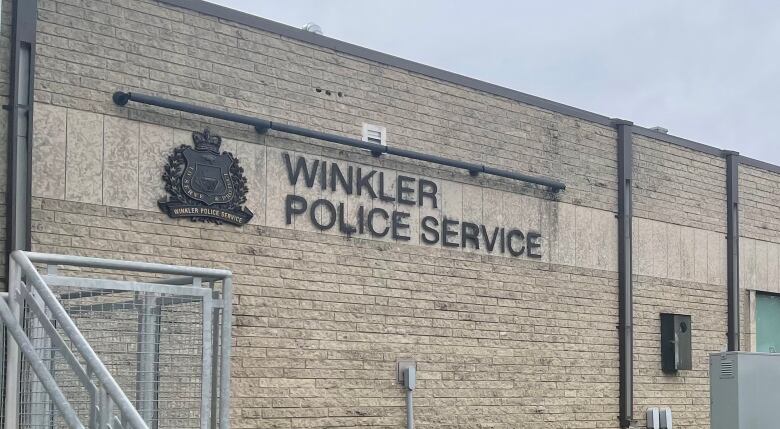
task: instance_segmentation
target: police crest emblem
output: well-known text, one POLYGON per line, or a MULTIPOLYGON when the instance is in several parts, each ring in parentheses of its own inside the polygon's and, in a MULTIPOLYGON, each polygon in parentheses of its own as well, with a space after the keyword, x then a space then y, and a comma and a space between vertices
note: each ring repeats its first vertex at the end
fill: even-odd
POLYGON ((253 213, 242 205, 246 203, 247 188, 243 170, 238 161, 230 152, 220 152, 221 137, 212 134, 208 128, 201 132, 193 132, 193 146, 181 145, 170 154, 162 176, 168 196, 158 201, 159 207, 172 218, 189 218, 194 221, 201 221, 221 224, 225 222, 239 226, 245 224, 253 217, 253 213))

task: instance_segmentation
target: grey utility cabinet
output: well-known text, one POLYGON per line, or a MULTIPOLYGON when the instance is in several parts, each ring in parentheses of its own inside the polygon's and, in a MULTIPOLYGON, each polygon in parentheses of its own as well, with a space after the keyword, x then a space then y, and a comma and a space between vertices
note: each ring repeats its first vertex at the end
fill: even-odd
POLYGON ((780 427, 780 354, 737 352, 724 352, 710 355, 710 370, 711 406, 710 411, 711 429, 759 429, 780 427))

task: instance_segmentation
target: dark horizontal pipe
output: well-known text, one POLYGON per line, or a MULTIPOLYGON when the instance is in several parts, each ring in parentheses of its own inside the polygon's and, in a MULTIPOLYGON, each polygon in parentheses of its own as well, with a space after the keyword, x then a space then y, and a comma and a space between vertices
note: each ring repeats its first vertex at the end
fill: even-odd
POLYGON ((175 110, 221 119, 228 121, 250 125, 263 130, 267 130, 270 126, 270 121, 210 108, 198 106, 187 103, 136 93, 127 93, 118 91, 113 94, 113 101, 120 106, 125 106, 129 100, 144 104, 152 105, 175 110))
POLYGON ((137 93, 116 91, 113 95, 113 100, 117 105, 124 106, 130 101, 166 108, 253 126, 259 132, 264 132, 270 129, 282 132, 331 142, 370 151, 376 156, 384 153, 467 170, 473 176, 483 173, 530 183, 545 186, 554 191, 559 191, 565 189, 565 184, 559 181, 544 177, 536 177, 477 164, 391 147, 333 134, 325 133, 296 126, 274 122, 224 111, 137 93))

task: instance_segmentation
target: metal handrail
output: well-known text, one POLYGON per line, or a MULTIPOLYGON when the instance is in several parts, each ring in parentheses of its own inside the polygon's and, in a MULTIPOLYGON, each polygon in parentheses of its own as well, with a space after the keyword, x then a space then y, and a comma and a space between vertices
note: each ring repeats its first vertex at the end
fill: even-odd
POLYGON ((18 264, 24 275, 32 285, 42 300, 50 310, 53 316, 59 323, 63 331, 76 349, 81 355, 99 381, 112 401, 116 404, 125 420, 135 429, 148 429, 148 427, 136 409, 82 334, 56 297, 46 284, 26 253, 21 251, 14 251, 11 255, 12 259, 18 264))
MULTIPOLYGON (((11 255, 12 259, 19 258, 25 258, 31 262, 80 267, 85 267, 162 274, 200 278, 205 282, 217 280, 222 280, 222 296, 225 304, 222 309, 223 315, 223 322, 221 328, 221 336, 223 340, 222 349, 223 358, 220 359, 219 376, 220 391, 219 396, 219 420, 227 425, 229 421, 229 397, 230 361, 229 357, 232 346, 230 339, 232 334, 232 273, 227 270, 204 268, 175 266, 171 265, 154 263, 95 258, 78 256, 19 251, 14 251, 11 255)), ((182 279, 176 278, 176 282, 182 279)), ((36 270, 36 274, 40 278, 36 270)))
POLYGON ((32 252, 17 251, 12 252, 12 257, 16 258, 21 255, 33 263, 44 263, 52 265, 61 265, 108 269, 138 272, 144 272, 195 277, 200 277, 206 279, 221 279, 232 276, 231 272, 226 270, 205 268, 177 266, 164 264, 88 257, 32 252))
MULTIPOLYGON (((26 359, 48 373, 39 378, 70 428, 82 428, 78 415, 57 401, 59 397, 68 402, 58 389, 56 380, 46 367, 41 357, 34 354, 36 349, 21 323, 19 306, 27 304, 56 348, 62 353, 65 360, 90 394, 92 404, 89 427, 118 427, 138 429, 148 429, 147 423, 110 373, 70 316, 59 299, 77 296, 70 292, 59 298, 50 287, 69 286, 87 287, 95 291, 77 292, 86 296, 101 296, 100 288, 106 287, 110 294, 122 290, 142 290, 153 293, 165 292, 198 302, 203 301, 203 324, 220 330, 221 343, 211 334, 212 329, 203 332, 203 344, 215 344, 213 349, 204 349, 203 362, 204 368, 215 365, 207 380, 202 381, 201 415, 204 422, 210 419, 212 427, 229 428, 229 391, 232 306, 232 272, 225 270, 171 265, 19 251, 11 253, 9 279, 10 295, 19 299, 10 301, 0 311, 20 328, 13 337, 19 345, 9 343, 9 356, 16 356, 13 371, 18 371, 20 350, 26 359), (57 275, 57 266, 93 268, 136 272, 146 275, 164 274, 172 277, 154 279, 146 283, 135 281, 85 278, 57 275), (36 265, 48 265, 48 274, 42 274, 36 265), (214 288, 216 282, 221 282, 221 293, 217 294, 214 288), (83 368, 72 353, 78 353, 84 363, 83 368), (220 352, 219 360, 213 359, 212 355, 218 348, 220 352), (218 310, 221 316, 221 326, 214 316, 218 310), (49 317, 57 322, 56 328, 49 322, 49 317), (84 373, 93 378, 85 381, 84 373), (198 301, 188 297, 201 297, 198 301)), ((18 380, 8 380, 8 392, 18 388, 18 380)))
POLYGON ((25 333, 21 325, 14 315, 7 303, 8 293, 2 293, 0 296, 0 318, 8 331, 29 363, 31 368, 62 415, 65 421, 71 429, 83 429, 84 427, 80 421, 76 413, 58 386, 55 380, 43 362, 37 354, 35 348, 25 333))

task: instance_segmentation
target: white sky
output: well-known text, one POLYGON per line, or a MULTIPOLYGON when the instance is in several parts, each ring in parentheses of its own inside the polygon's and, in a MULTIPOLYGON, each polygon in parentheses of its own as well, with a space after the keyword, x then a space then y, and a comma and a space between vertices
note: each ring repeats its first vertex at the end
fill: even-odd
POLYGON ((780 165, 780 102, 780 3, 763 0, 654 0, 650 1, 600 0, 583 1, 567 0, 530 1, 402 0, 212 0, 210 1, 299 28, 311 20, 323 27, 324 35, 609 116, 631 120, 642 126, 664 126, 672 134, 780 165))

